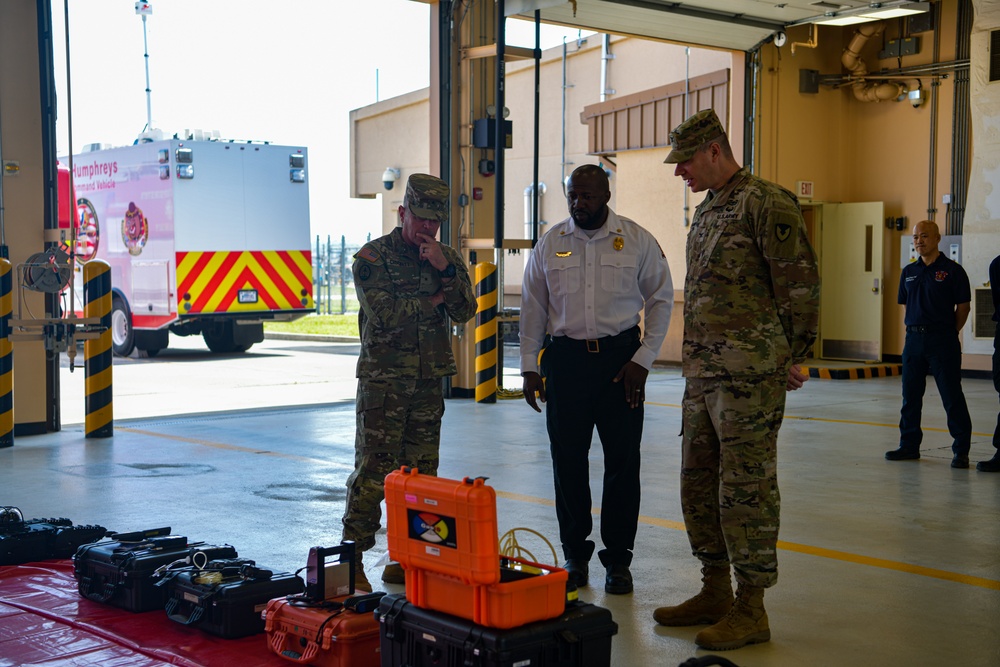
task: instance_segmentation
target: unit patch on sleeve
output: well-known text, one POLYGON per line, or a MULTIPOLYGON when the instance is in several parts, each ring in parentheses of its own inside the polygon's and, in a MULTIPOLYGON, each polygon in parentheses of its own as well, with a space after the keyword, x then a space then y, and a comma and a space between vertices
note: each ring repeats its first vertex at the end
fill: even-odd
POLYGON ((358 276, 363 282, 370 278, 372 271, 371 266, 364 264, 359 266, 358 272, 358 276))
POLYGON ((371 262, 377 262, 380 257, 379 253, 370 247, 365 246, 354 256, 356 257, 371 262))
POLYGON ((792 259, 796 257, 799 251, 799 232, 798 228, 801 223, 798 217, 794 212, 781 210, 771 211, 767 222, 769 229, 765 238, 764 256, 770 259, 792 259))

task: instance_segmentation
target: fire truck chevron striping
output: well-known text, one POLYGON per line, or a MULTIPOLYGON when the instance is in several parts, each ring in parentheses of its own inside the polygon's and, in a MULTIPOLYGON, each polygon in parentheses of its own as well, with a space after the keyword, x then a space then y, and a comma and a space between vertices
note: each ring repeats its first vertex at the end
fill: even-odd
POLYGON ((112 276, 112 336, 115 355, 128 355, 136 349, 150 356, 169 346, 169 335, 202 335, 211 351, 223 353, 242 352, 263 339, 264 321, 291 321, 314 311, 307 171, 308 155, 306 147, 205 139, 198 132, 185 138, 163 139, 144 135, 134 145, 88 151, 75 158, 74 171, 78 211, 74 250, 81 266, 94 257, 109 262, 112 276))
POLYGON ((197 313, 249 312, 261 310, 262 304, 266 310, 282 310, 300 308, 313 308, 311 292, 311 253, 306 251, 239 251, 233 252, 177 252, 178 312, 197 313), (254 301, 240 302, 240 292, 253 292, 254 301))

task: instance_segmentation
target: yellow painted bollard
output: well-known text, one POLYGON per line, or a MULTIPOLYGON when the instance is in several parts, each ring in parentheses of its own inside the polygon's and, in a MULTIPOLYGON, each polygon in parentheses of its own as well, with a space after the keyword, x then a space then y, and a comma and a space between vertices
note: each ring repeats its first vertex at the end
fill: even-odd
POLYGON ((481 403, 495 403, 497 399, 497 269, 494 263, 484 262, 475 265, 475 284, 477 299, 477 306, 475 336, 476 352, 475 364, 476 376, 475 399, 481 403))
POLYGON ((111 315, 112 302, 110 268, 109 263, 99 260, 92 260, 83 266, 84 280, 85 318, 99 318, 103 331, 98 338, 86 340, 84 347, 85 369, 85 438, 104 438, 113 436, 112 349, 111 315))
POLYGON ((0 448, 11 447, 14 443, 14 435, 12 345, 9 339, 10 331, 10 321, 12 313, 12 281, 11 264, 8 259, 0 258, 0 448))

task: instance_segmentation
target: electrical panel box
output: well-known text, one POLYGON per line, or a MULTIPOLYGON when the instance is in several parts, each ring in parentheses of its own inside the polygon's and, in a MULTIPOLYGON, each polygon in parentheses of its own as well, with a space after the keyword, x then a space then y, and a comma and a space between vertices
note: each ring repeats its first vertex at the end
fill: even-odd
POLYGON ((976 287, 973 291, 973 310, 971 319, 973 337, 979 339, 989 339, 994 338, 998 324, 993 319, 994 309, 991 287, 976 287))
MULTIPOLYGON (((496 118, 488 118, 474 120, 473 133, 473 146, 477 148, 495 149, 496 123, 496 118)), ((512 122, 504 119, 505 148, 509 149, 512 148, 512 122)))
MULTIPOLYGON (((962 235, 943 235, 938 247, 940 252, 957 263, 962 264, 962 259, 961 249, 962 245, 962 235)), ((905 268, 908 264, 919 260, 919 256, 915 250, 911 236, 908 235, 901 237, 901 263, 900 268, 905 268)))
POLYGON ((889 59, 918 54, 919 50, 919 37, 909 37, 907 38, 889 40, 886 44, 885 49, 879 53, 879 59, 889 59))
POLYGON ((799 69, 799 93, 819 93, 819 71, 812 69, 799 69))

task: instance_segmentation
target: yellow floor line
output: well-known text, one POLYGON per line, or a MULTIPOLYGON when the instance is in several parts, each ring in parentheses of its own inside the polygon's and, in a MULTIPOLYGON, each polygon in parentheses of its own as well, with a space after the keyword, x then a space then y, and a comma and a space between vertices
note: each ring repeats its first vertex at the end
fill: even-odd
MULTIPOLYGON (((898 429, 898 423, 883 423, 825 418, 789 415, 786 414, 784 418, 791 420, 813 421, 818 422, 869 426, 877 427, 898 429)), ((659 403, 646 400, 645 405, 674 408, 680 409, 681 405, 675 404, 659 403)), ((935 432, 948 433, 948 428, 922 427, 922 430, 935 432)), ((972 435, 983 437, 992 437, 994 432, 973 432, 972 435)))
POLYGON ((139 429, 116 426, 114 430, 152 437, 162 438, 216 449, 274 457, 310 463, 319 463, 329 467, 333 467, 345 470, 354 471, 354 465, 347 465, 319 458, 301 456, 285 453, 246 447, 206 440, 178 436, 139 429))
MULTIPOLYGON (((913 574, 994 590, 1000 590, 1000 581, 971 576, 883 559, 875 558, 834 550, 782 541, 778 541, 778 549, 913 574)), ((295 455, 199 439, 183 437, 140 429, 117 426, 115 430, 141 435, 161 438, 229 451, 275 457, 311 463, 318 463, 353 471, 353 467, 323 459, 295 455)), ((497 497, 509 500, 547 506, 554 506, 553 500, 527 495, 496 490, 497 497)), ((676 530, 686 530, 682 522, 646 516, 639 516, 640 523, 676 530)), ((889 425, 843 420, 815 419, 821 421, 878 426, 889 425)), ((652 404, 668 407, 681 407, 668 404, 652 404)), ((599 516, 600 508, 594 508, 593 513, 599 516)))
MULTIPOLYGON (((840 551, 779 540, 777 545, 780 550, 836 560, 950 581, 977 587, 1000 591, 1000 581, 956 573, 942 570, 840 551)), ((548 499, 496 490, 497 497, 510 500, 548 506, 554 506, 554 501, 548 499)), ((683 522, 641 515, 638 523, 670 529, 684 531, 685 527, 683 522)), ((600 515, 600 508, 592 508, 593 515, 600 515)))

